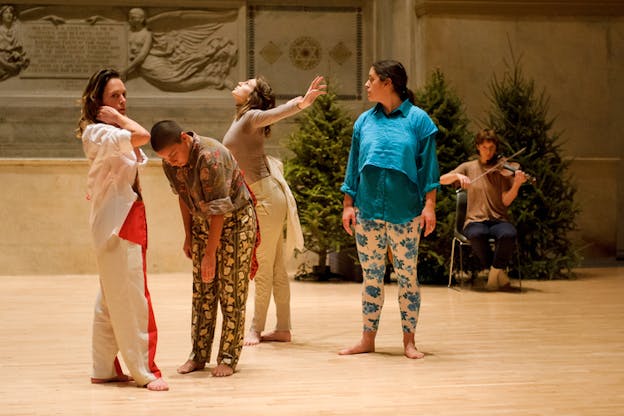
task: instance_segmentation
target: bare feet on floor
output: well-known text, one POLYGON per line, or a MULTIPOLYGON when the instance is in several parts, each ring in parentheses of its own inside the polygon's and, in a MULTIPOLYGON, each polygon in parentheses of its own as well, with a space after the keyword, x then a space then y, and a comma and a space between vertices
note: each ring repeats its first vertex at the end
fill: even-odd
POLYGON ((261 342, 291 342, 291 332, 288 330, 276 330, 261 336, 261 342))
POLYGON ((425 354, 417 350, 414 339, 414 333, 404 333, 403 338, 404 350, 404 354, 407 358, 414 359, 418 359, 423 358, 425 354))
POLYGON ((214 377, 220 377, 231 376, 234 372, 234 370, 229 366, 225 364, 221 363, 216 366, 211 372, 214 377))
POLYGON ((245 336, 244 343, 245 346, 253 346, 259 344, 261 341, 261 336, 260 332, 256 331, 249 331, 249 333, 245 336))
POLYGON ((124 374, 115 377, 102 379, 103 378, 91 378, 91 383, 94 384, 110 383, 117 382, 128 382, 133 381, 133 378, 124 374))
POLYGON ((361 339, 359 343, 349 348, 342 349, 337 353, 340 355, 348 355, 366 353, 375 352, 375 343, 376 331, 363 331, 361 339))
POLYGON ((168 391, 169 389, 168 385, 167 384, 162 378, 158 378, 158 379, 152 381, 145 386, 148 390, 153 391, 168 391))
POLYGON ((375 347, 373 343, 372 345, 361 342, 351 347, 343 349, 338 352, 339 355, 348 355, 366 353, 370 353, 375 351, 375 347))
POLYGON ((410 345, 406 345, 404 349, 404 352, 405 356, 411 359, 418 359, 423 358, 425 354, 417 350, 417 348, 412 344, 410 345))
POLYGON ((200 363, 196 361, 188 359, 183 365, 181 365, 176 371, 180 374, 186 374, 195 371, 203 370, 205 367, 205 363, 200 363))

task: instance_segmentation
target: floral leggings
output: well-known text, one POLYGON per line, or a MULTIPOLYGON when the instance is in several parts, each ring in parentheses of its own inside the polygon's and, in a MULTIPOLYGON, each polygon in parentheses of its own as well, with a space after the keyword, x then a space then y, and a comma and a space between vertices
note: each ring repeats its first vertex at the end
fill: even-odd
POLYGON ((368 220, 358 217, 355 231, 359 259, 363 270, 362 310, 363 314, 363 331, 377 331, 382 307, 384 302, 384 279, 387 255, 389 247, 392 254, 394 270, 397 276, 399 289, 398 296, 403 332, 415 332, 417 324, 421 300, 419 283, 417 277, 417 265, 418 247, 421 233, 420 216, 405 224, 395 224, 380 220, 368 220))
POLYGON ((222 329, 217 364, 223 363, 235 369, 243 346, 245 311, 250 275, 250 268, 256 236, 256 219, 254 207, 250 204, 232 213, 226 214, 220 243, 217 253, 217 267, 215 279, 209 283, 203 283, 201 277, 201 265, 209 228, 208 221, 198 217, 193 217, 192 234, 193 281, 192 316, 192 337, 193 347, 189 358, 201 364, 210 361, 211 352, 217 319, 218 302, 220 304, 223 317, 222 329))

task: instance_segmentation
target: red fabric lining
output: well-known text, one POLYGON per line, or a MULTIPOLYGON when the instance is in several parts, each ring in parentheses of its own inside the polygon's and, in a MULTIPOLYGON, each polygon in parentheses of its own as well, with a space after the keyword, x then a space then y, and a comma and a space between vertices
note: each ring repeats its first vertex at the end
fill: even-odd
POLYGON ((147 285, 146 260, 147 240, 147 228, 145 206, 142 201, 135 201, 119 233, 119 237, 126 240, 142 246, 143 271, 144 281, 144 290, 148 311, 148 365, 151 371, 157 378, 161 378, 161 372, 154 361, 157 343, 157 329, 151 301, 151 297, 147 285))
MULTIPOLYGON (((256 214, 256 237, 255 244, 253 250, 250 268, 250 280, 253 280, 259 268, 259 264, 257 258, 257 248, 259 247, 261 239, 259 222, 256 214)), ((249 186, 245 181, 245 186, 246 186, 250 194, 254 211, 255 216, 255 208, 257 203, 257 199, 249 186)))

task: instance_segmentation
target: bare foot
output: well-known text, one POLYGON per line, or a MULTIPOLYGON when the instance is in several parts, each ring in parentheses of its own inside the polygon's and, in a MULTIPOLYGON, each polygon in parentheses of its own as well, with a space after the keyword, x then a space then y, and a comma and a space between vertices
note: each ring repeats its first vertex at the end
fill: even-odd
POLYGON ((234 372, 234 370, 229 366, 225 364, 221 363, 216 366, 212 371, 212 375, 215 377, 220 377, 231 376, 234 372))
POLYGON ((133 378, 124 374, 121 374, 121 375, 110 378, 103 379, 101 378, 91 378, 91 383, 94 384, 110 383, 117 382, 128 382, 133 381, 133 378))
POLYGON ((246 346, 254 346, 260 343, 261 341, 261 336, 260 332, 250 330, 246 337, 245 335, 244 344, 246 346))
POLYGON ((338 354, 341 355, 348 355, 366 353, 375 352, 375 340, 376 332, 372 331, 365 331, 362 333, 362 337, 359 343, 351 347, 340 350, 338 354))
POLYGON ((261 336, 261 342, 291 342, 291 332, 288 330, 275 330, 265 335, 261 336))
POLYGON ((195 371, 203 370, 205 367, 205 363, 201 363, 201 364, 196 361, 188 359, 182 366, 180 366, 176 371, 180 374, 186 374, 195 371))
POLYGON ((425 354, 417 350, 414 340, 414 333, 404 333, 403 337, 404 349, 404 354, 407 358, 414 359, 418 359, 423 358, 425 354))
POLYGON ((404 349, 404 353, 407 358, 414 359, 418 359, 422 358, 426 355, 425 354, 417 350, 417 348, 412 344, 408 345, 406 345, 404 349))
POLYGON ((152 381, 145 386, 148 390, 153 391, 168 391, 169 389, 168 385, 167 384, 162 378, 158 378, 158 379, 152 381))
POLYGON ((367 345, 362 342, 361 342, 351 347, 343 349, 338 352, 339 355, 348 355, 366 353, 374 352, 376 350, 375 349, 374 345, 367 345))

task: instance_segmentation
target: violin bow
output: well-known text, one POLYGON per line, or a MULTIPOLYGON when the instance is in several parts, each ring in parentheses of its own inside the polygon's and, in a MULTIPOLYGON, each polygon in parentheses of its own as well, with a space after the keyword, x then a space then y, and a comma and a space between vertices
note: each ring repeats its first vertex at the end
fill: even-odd
POLYGON ((471 179, 471 182, 474 182, 478 180, 482 177, 495 170, 500 168, 503 165, 509 160, 515 157, 526 150, 526 147, 524 147, 509 157, 508 158, 504 157, 502 157, 498 160, 496 164, 495 164, 484 172, 473 179, 471 179))

